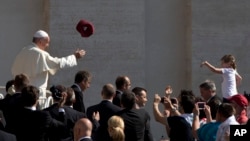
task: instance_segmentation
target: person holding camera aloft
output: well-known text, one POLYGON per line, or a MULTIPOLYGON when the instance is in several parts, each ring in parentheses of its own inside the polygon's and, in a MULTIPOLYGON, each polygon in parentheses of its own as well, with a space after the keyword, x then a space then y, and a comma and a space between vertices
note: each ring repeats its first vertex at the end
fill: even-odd
POLYGON ((215 121, 215 119, 213 119, 211 114, 210 107, 208 105, 204 105, 204 110, 206 117, 206 123, 202 125, 200 122, 200 116, 199 116, 201 111, 199 106, 197 102, 195 105, 195 109, 194 107, 193 112, 194 117, 192 127, 192 132, 195 138, 200 141, 215 141, 216 137, 216 135, 218 128, 221 123, 220 121, 215 121))
MULTIPOLYGON (((171 97, 171 95, 173 92, 173 90, 171 86, 169 85, 167 85, 165 89, 165 94, 162 98, 161 96, 161 103, 164 103, 164 99, 166 98, 170 99, 173 105, 175 105, 176 109, 178 106, 178 101, 175 97, 171 97)), ((167 108, 164 104, 164 108, 163 115, 167 117, 170 116, 170 112, 171 110, 168 106, 167 108)))
POLYGON ((153 110, 154 116, 156 121, 166 126, 167 133, 171 141, 194 141, 194 138, 192 132, 192 127, 193 113, 192 113, 195 103, 195 97, 192 91, 186 90, 182 90, 178 98, 179 107, 178 109, 177 104, 173 104, 170 99, 170 98, 165 97, 164 100, 164 106, 168 109, 170 109, 170 113, 168 117, 164 116, 160 111, 159 108, 159 104, 161 100, 161 97, 157 94, 155 94, 155 96, 153 106, 153 110))

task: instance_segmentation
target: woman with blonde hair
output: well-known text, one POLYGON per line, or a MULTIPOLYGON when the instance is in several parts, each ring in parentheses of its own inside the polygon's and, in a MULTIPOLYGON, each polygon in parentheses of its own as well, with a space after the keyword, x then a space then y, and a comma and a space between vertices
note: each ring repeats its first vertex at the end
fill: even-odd
POLYGON ((113 141, 124 141, 125 139, 124 129, 125 127, 123 119, 119 116, 113 116, 109 118, 108 123, 108 130, 109 134, 113 141))

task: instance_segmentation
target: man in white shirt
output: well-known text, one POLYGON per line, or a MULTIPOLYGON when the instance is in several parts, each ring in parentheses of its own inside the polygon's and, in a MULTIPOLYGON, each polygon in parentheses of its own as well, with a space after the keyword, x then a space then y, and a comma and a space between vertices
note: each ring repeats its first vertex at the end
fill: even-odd
POLYGON ((233 106, 231 104, 227 103, 222 103, 219 107, 217 112, 216 119, 218 121, 222 122, 219 127, 217 133, 216 137, 216 141, 227 141, 229 139, 230 133, 230 125, 239 125, 239 124, 236 120, 234 114, 235 114, 235 110, 233 106))
POLYGON ((54 75, 57 71, 58 69, 76 66, 77 64, 77 59, 81 58, 85 55, 86 51, 77 49, 73 54, 68 56, 59 58, 50 56, 50 54, 45 50, 49 47, 50 39, 49 35, 44 31, 43 30, 39 30, 34 34, 32 44, 22 49, 20 53, 16 56, 16 58, 13 63, 11 71, 13 76, 15 76, 22 73, 26 74, 29 78, 30 80, 30 84, 39 88, 40 94, 39 98, 43 97, 42 98, 46 97, 46 91, 48 83, 49 75, 49 74, 54 75))

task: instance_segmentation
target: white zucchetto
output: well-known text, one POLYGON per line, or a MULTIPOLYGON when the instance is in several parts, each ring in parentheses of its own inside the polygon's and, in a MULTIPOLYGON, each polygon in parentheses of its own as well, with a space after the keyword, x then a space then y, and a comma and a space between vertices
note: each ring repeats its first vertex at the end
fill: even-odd
POLYGON ((42 30, 38 30, 34 35, 33 37, 38 38, 42 38, 49 37, 48 33, 42 30))

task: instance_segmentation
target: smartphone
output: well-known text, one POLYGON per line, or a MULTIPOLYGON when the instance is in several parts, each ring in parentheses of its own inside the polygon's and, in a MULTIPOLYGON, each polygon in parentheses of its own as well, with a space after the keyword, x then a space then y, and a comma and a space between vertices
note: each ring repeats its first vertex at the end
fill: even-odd
POLYGON ((205 109, 205 107, 206 103, 204 102, 197 102, 198 106, 200 110, 205 109))
POLYGON ((172 98, 170 99, 172 104, 177 104, 178 103, 176 98, 172 98))
POLYGON ((164 103, 164 97, 161 97, 161 101, 159 102, 164 103))

